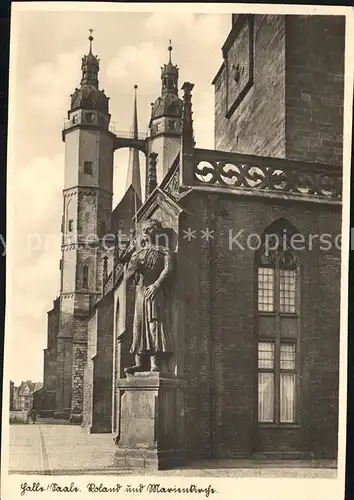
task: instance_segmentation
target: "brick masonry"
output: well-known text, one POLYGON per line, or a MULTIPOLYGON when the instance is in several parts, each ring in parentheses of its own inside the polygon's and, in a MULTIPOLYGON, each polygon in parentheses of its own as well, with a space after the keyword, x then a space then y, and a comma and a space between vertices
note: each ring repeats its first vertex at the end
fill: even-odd
POLYGON ((109 292, 102 300, 98 308, 97 329, 97 346, 96 355, 94 359, 93 374, 93 397, 92 420, 91 432, 111 432, 112 398, 113 355, 113 316, 114 312, 113 303, 113 292, 109 292))
POLYGON ((72 394, 71 409, 72 413, 79 414, 83 411, 83 399, 84 377, 84 367, 86 362, 87 354, 87 347, 85 343, 76 343, 76 341, 73 345, 73 354, 72 377, 72 394))
POLYGON ((53 307, 47 314, 47 345, 44 351, 43 384, 43 388, 36 393, 34 404, 37 410, 43 415, 48 416, 52 416, 56 409, 56 400, 57 396, 56 392, 58 372, 57 367, 58 352, 57 345, 57 336, 59 332, 59 319, 60 299, 59 297, 53 301, 53 307))
POLYGON ((342 161, 343 135, 344 73, 345 21, 344 16, 286 16, 286 157, 340 165, 342 161))
POLYGON ((56 353, 57 345, 56 338, 59 332, 59 299, 55 299, 53 306, 53 309, 48 312, 48 326, 47 347, 44 351, 44 391, 51 391, 55 390, 56 386, 56 353))
MULTIPOLYGON (((229 119, 225 117, 227 111, 226 96, 226 87, 227 72, 225 66, 215 81, 215 149, 268 156, 283 157, 285 153, 285 30, 285 16, 274 16, 256 15, 254 19, 254 47, 253 51, 254 63, 254 83, 229 119)), ((245 61, 229 57, 228 64, 230 71, 233 64, 247 65, 245 61)))
MULTIPOLYGON (((253 15, 254 31, 253 55, 254 59, 254 83, 231 116, 226 118, 227 71, 224 63, 214 80, 215 88, 215 149, 266 156, 281 157, 334 164, 341 164, 343 140, 344 50, 345 39, 344 18, 340 16, 297 16, 253 15)), ((228 67, 238 63, 244 63, 237 54, 233 54, 231 45, 228 60, 228 67)))
POLYGON ((68 338, 63 338, 57 337, 57 374, 56 397, 56 411, 61 412, 66 411, 70 411, 71 407, 72 383, 72 339, 68 338))
POLYGON ((261 234, 272 222, 284 218, 308 239, 310 234, 329 233, 333 239, 341 230, 341 215, 339 207, 317 206, 315 212, 310 204, 250 199, 246 197, 193 194, 189 199, 187 207, 194 215, 185 220, 185 229, 192 227, 197 229, 197 235, 205 227, 214 228, 215 239, 208 243, 204 240, 181 241, 179 259, 188 269, 185 275, 186 300, 184 367, 187 384, 185 392, 185 445, 187 450, 204 455, 232 455, 248 457, 257 452, 274 451, 308 453, 318 457, 334 458, 337 453, 339 340, 340 253, 337 249, 322 251, 314 238, 313 250, 299 252, 301 266, 300 389, 301 413, 299 429, 277 429, 264 433, 261 441, 256 424, 256 351, 257 333, 255 329, 255 277, 254 250, 229 249, 229 229, 235 233, 244 227, 245 237, 252 233, 261 234), (193 256, 197 253, 202 257, 197 262, 193 256))

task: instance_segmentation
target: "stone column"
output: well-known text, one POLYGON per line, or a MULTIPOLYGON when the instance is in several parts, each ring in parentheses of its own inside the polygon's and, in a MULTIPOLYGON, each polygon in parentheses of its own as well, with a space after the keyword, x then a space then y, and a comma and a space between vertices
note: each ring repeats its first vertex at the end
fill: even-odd
POLYGON ((193 174, 193 153, 195 145, 194 136, 192 114, 193 116, 192 107, 192 96, 191 92, 195 85, 189 82, 185 82, 182 87, 183 92, 184 90, 183 101, 182 126, 181 160, 180 179, 180 185, 189 186, 193 184, 194 175, 193 174))
POLYGON ((121 395, 119 407, 119 432, 116 440, 117 446, 115 457, 115 466, 125 468, 146 468, 158 470, 176 467, 183 462, 183 420, 182 416, 183 410, 183 380, 178 379, 171 374, 166 374, 158 372, 142 372, 117 380, 117 386, 121 395))

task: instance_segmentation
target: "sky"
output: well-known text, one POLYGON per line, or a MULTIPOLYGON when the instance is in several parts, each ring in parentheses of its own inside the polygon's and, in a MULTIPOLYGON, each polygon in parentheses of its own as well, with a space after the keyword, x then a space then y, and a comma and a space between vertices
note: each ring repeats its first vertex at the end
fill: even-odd
MULTIPOLYGON (((171 12, 126 12, 44 11, 12 11, 12 30, 11 34, 8 175, 8 234, 7 242, 8 276, 6 351, 9 358, 9 377, 17 384, 26 379, 41 381, 43 376, 43 350, 46 346, 47 314, 59 292, 60 229, 62 212, 62 193, 64 177, 64 144, 61 138, 61 130, 69 107, 70 95, 79 84, 81 77, 81 57, 88 52, 89 28, 94 30, 93 52, 100 57, 100 86, 110 98, 111 119, 117 130, 129 131, 132 122, 133 100, 133 85, 138 84, 139 131, 145 132, 149 121, 150 103, 160 95, 161 83, 161 66, 167 62, 169 38, 173 45, 172 61, 180 67, 179 88, 185 80, 194 83, 193 96, 194 127, 197 146, 212 149, 214 145, 214 89, 211 83, 222 62, 221 48, 231 27, 231 14, 199 14, 171 12)), ((126 179, 128 152, 121 149, 114 157, 114 207, 124 193, 126 179)))

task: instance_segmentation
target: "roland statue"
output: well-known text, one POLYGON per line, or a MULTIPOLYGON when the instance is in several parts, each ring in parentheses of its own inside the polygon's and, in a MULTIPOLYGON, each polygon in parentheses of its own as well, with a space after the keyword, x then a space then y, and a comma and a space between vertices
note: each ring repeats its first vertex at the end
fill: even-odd
POLYGON ((123 254, 122 261, 125 265, 125 280, 133 280, 136 286, 134 319, 133 324, 133 337, 130 352, 135 355, 135 364, 123 370, 128 374, 146 371, 156 372, 161 371, 161 363, 171 351, 169 326, 168 301, 166 295, 166 281, 172 270, 172 254, 167 245, 159 245, 161 237, 167 238, 167 234, 163 234, 162 224, 157 219, 151 219, 142 223, 140 230, 123 254))

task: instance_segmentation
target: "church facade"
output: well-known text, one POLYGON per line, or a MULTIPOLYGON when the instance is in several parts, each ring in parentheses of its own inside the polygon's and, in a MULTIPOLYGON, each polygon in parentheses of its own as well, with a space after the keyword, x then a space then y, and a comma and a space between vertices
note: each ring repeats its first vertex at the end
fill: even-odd
POLYGON ((65 184, 63 194, 61 292, 48 319, 51 342, 45 358, 45 378, 55 377, 55 415, 80 422, 90 432, 112 433, 117 444, 116 465, 158 467, 172 466, 192 456, 274 457, 279 458, 337 458, 339 377, 341 186, 342 173, 345 21, 340 16, 232 15, 231 29, 222 48, 223 62, 215 77, 215 150, 198 149, 193 136, 192 83, 185 82, 179 97, 178 69, 170 59, 161 69, 161 94, 152 106, 148 138, 138 135, 136 97, 131 138, 118 137, 111 131, 108 98, 98 85, 99 60, 91 52, 82 59, 82 83, 71 97, 71 106, 63 133, 65 145, 65 184), (144 227, 156 226, 164 246, 152 245, 152 252, 169 255, 169 277, 158 281, 163 294, 164 327, 169 337, 169 349, 146 350, 147 354, 158 354, 159 364, 134 365, 134 350, 131 343, 140 328, 160 328, 161 302, 152 299, 153 309, 142 327, 136 324, 143 310, 137 306, 141 281, 127 280, 127 271, 135 254, 137 274, 144 276, 149 257, 148 249, 129 251, 144 227), (112 212, 113 151, 123 146, 131 148, 126 194, 112 212), (138 150, 146 154, 146 190, 142 195, 138 150))

